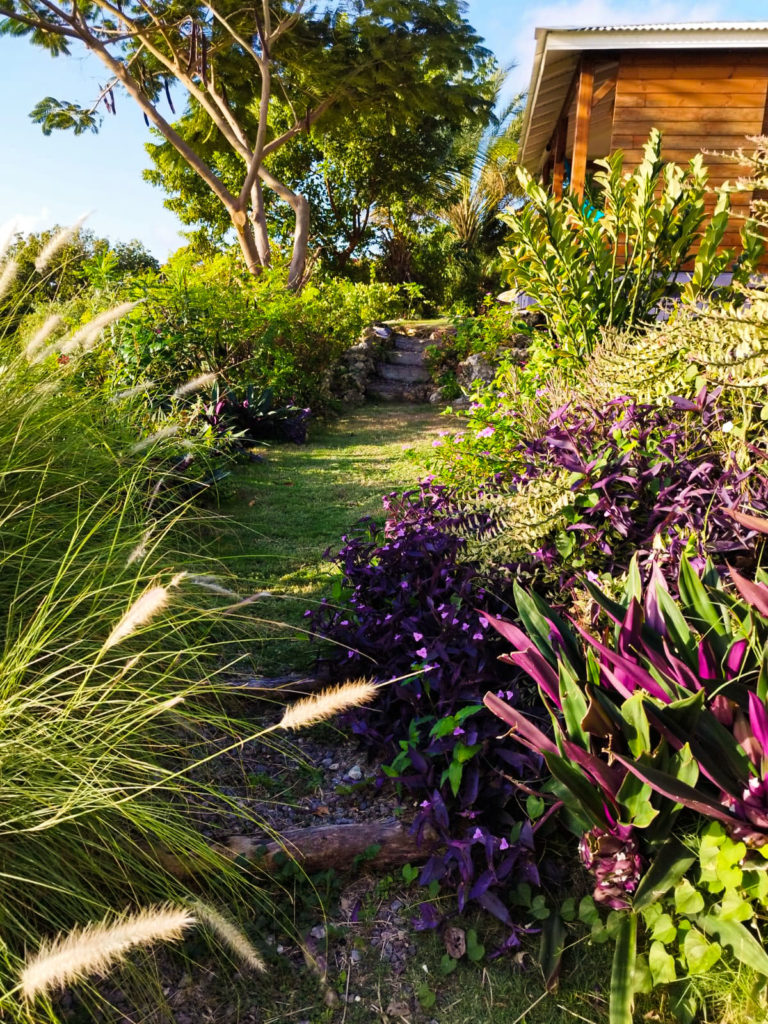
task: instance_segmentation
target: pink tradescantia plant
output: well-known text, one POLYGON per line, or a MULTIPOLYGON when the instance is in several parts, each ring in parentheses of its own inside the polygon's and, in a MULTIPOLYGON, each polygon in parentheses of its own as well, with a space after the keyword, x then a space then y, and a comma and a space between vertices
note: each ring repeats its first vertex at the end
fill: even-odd
MULTIPOLYGON (((730 569, 731 591, 709 565, 700 578, 684 559, 679 576, 679 600, 671 597, 660 574, 653 571, 645 587, 635 564, 631 569, 623 602, 613 602, 588 582, 591 594, 613 627, 599 635, 559 616, 539 598, 517 589, 516 601, 523 627, 488 616, 490 624, 514 646, 506 658, 536 680, 550 722, 536 721, 523 709, 507 707, 496 695, 487 694, 485 704, 510 726, 511 734, 524 746, 543 755, 559 792, 581 828, 581 860, 595 878, 594 900, 616 910, 629 907, 643 871, 683 806, 724 824, 732 836, 754 847, 768 842, 768 672, 764 650, 768 634, 768 587, 762 578, 752 581, 730 569)), ((764 532, 764 521, 744 516, 744 526, 764 532)))

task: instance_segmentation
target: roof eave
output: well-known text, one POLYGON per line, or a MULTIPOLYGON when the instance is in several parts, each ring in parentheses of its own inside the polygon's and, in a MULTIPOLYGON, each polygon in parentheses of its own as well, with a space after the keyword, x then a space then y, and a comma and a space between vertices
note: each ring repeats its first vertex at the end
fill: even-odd
POLYGON ((719 49, 724 48, 747 49, 768 49, 768 22, 757 22, 750 24, 738 23, 643 26, 612 26, 586 28, 540 27, 535 30, 536 48, 528 96, 521 132, 520 163, 532 171, 537 171, 541 151, 530 144, 532 113, 536 108, 547 64, 546 57, 548 53, 571 53, 575 56, 585 51, 644 49, 719 49))
POLYGON ((535 32, 536 44, 533 66, 528 93, 528 97, 521 127, 520 162, 523 166, 528 166, 528 157, 526 153, 531 117, 537 99, 543 68, 543 60, 547 45, 547 38, 550 30, 546 28, 536 28, 535 32))

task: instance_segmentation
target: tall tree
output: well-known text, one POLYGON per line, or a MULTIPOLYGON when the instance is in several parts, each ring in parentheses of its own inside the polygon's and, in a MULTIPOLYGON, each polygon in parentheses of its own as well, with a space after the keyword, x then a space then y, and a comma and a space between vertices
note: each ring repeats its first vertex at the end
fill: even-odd
POLYGON ((498 218, 508 205, 522 194, 517 177, 517 159, 525 96, 520 94, 505 102, 500 99, 508 78, 508 72, 499 71, 493 84, 495 111, 486 124, 469 124, 456 143, 463 169, 448 173, 438 184, 437 216, 449 226, 458 245, 469 251, 481 252, 486 255, 494 254, 506 231, 498 218))
POLYGON ((398 104, 448 118, 480 109, 486 101, 478 72, 489 55, 465 17, 463 0, 349 0, 345 3, 309 6, 305 0, 256 0, 245 7, 234 0, 69 0, 0 0, 0 32, 26 36, 55 55, 68 54, 73 43, 80 43, 106 66, 111 78, 95 104, 88 108, 48 96, 32 113, 45 132, 68 127, 77 133, 98 129, 101 105, 115 113, 115 90, 121 86, 222 205, 235 232, 248 268, 255 274, 270 261, 270 243, 263 188, 270 190, 291 207, 294 223, 289 285, 299 287, 305 271, 310 224, 309 200, 273 174, 270 159, 299 135, 308 133, 319 122, 354 125, 371 108, 398 104), (225 155, 239 170, 235 184, 227 183, 217 166, 203 155, 203 147, 177 129, 159 109, 164 98, 171 105, 171 86, 184 88, 191 108, 202 112, 223 141, 225 155), (282 116, 272 116, 275 105, 282 109, 282 116))
MULTIPOLYGON (((268 160, 271 174, 308 199, 311 209, 311 238, 326 268, 343 273, 350 259, 375 244, 378 233, 376 212, 398 201, 427 202, 435 179, 444 175, 447 168, 459 169, 455 141, 466 133, 468 119, 474 126, 479 118, 462 112, 454 118, 427 113, 414 105, 385 103, 357 114, 354 125, 331 120, 317 125, 268 160)), ((169 143, 160 139, 146 146, 154 165, 143 176, 166 192, 165 204, 186 224, 195 227, 187 236, 199 244, 219 244, 232 226, 224 208, 169 143)), ((229 188, 233 188, 241 168, 203 111, 190 107, 173 127, 189 141, 193 141, 229 188)), ((285 204, 274 201, 274 193, 265 192, 265 210, 271 236, 285 239, 288 228, 285 204)), ((485 89, 492 96, 493 64, 488 67, 485 89)), ((485 123, 488 111, 477 112, 485 123)), ((272 116, 282 112, 275 104, 272 116)))

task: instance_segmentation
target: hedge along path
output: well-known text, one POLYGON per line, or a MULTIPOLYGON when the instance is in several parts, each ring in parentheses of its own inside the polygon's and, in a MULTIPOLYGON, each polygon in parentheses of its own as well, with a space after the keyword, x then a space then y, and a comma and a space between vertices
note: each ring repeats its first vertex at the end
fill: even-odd
POLYGON ((362 516, 369 515, 383 522, 382 496, 391 491, 412 488, 427 474, 425 459, 439 433, 450 429, 457 423, 429 405, 365 405, 330 423, 313 425, 307 446, 276 445, 256 450, 265 460, 240 467, 224 482, 221 511, 228 521, 218 525, 210 551, 242 580, 250 592, 268 591, 272 596, 258 603, 258 616, 283 624, 259 629, 266 636, 255 644, 253 673, 272 677, 291 671, 308 670, 318 650, 300 630, 306 627, 304 612, 330 593, 337 570, 322 557, 326 549, 339 550, 342 538, 362 516))

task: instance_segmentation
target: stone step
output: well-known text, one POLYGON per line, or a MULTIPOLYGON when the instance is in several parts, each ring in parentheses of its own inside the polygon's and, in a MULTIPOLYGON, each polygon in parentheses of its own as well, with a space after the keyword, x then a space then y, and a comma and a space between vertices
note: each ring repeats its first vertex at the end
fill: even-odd
POLYGON ((392 349, 386 352, 384 356, 385 361, 392 364, 410 365, 417 366, 423 365, 425 360, 425 354, 423 350, 416 351, 392 349))
POLYGON ((400 351, 417 352, 424 352, 425 348, 436 343, 425 339, 397 334, 394 338, 395 348, 400 351))
POLYGON ((403 402, 410 402, 415 400, 411 390, 396 382, 379 380, 373 380, 368 383, 366 390, 367 397, 371 399, 380 401, 403 402))
POLYGON ((424 366, 404 364, 380 363, 377 368, 377 372, 378 376, 386 380, 401 382, 407 384, 412 384, 430 381, 430 374, 428 369, 424 366))

